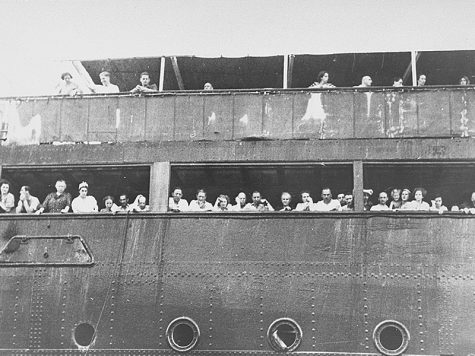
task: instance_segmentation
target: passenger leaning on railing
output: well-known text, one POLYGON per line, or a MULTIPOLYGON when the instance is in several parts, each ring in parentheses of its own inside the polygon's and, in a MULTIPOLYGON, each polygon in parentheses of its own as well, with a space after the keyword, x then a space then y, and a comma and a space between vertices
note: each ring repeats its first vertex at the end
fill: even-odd
POLYGON ((387 205, 388 198, 387 193, 383 191, 384 192, 380 192, 378 199, 378 204, 374 205, 369 209, 372 211, 391 211, 391 210, 387 205))
POLYGON ((192 200, 189 205, 189 211, 203 212, 208 211, 212 211, 214 206, 210 203, 206 201, 207 195, 204 189, 199 189, 197 192, 196 196, 197 200, 192 200))
POLYGON ((120 91, 118 86, 111 83, 110 80, 110 73, 107 71, 102 71, 99 76, 102 84, 103 85, 94 85, 89 87, 90 90, 94 93, 102 94, 107 93, 119 93, 120 91))
POLYGON ((61 75, 62 82, 58 85, 57 94, 62 95, 68 95, 72 96, 80 94, 82 94, 82 92, 79 86, 79 85, 72 81, 72 75, 68 72, 66 72, 61 75))
POLYGON ((58 179, 55 185, 56 191, 49 194, 45 199, 42 205, 36 213, 36 214, 40 214, 44 212, 49 213, 65 213, 69 212, 71 204, 71 195, 65 191, 67 186, 65 180, 61 179, 58 179))
POLYGON ((282 207, 279 211, 292 211, 292 209, 290 205, 290 203, 292 199, 291 194, 287 192, 283 192, 281 195, 281 199, 282 207))
POLYGON ((274 211, 274 209, 272 206, 266 199, 262 198, 261 193, 257 191, 252 192, 252 203, 247 203, 244 209, 244 210, 253 211, 274 211))
POLYGON ((9 192, 10 188, 10 184, 8 180, 4 179, 0 180, 0 213, 10 213, 14 207, 15 205, 14 195, 9 192))
POLYGON ((181 188, 179 187, 175 187, 172 193, 172 197, 169 198, 168 210, 174 212, 180 212, 187 211, 189 208, 188 202, 184 199, 182 198, 183 196, 183 192, 181 188))
POLYGON ((18 204, 16 208, 16 213, 34 213, 39 209, 40 203, 38 198, 31 195, 30 192, 31 188, 28 186, 22 186, 20 190, 20 192, 18 204))
POLYGON ((335 86, 327 81, 329 81, 329 73, 325 71, 320 71, 317 76, 317 81, 313 83, 308 87, 311 88, 335 88, 335 86))
POLYGON ((88 186, 87 182, 81 182, 79 185, 79 196, 73 199, 71 206, 74 213, 92 213, 98 211, 98 207, 96 199, 92 196, 88 194, 88 186))

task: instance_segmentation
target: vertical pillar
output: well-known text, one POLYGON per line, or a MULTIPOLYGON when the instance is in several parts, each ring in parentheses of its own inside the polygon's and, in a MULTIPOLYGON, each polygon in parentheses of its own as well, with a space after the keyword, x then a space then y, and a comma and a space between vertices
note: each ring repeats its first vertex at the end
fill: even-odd
POLYGON ((160 92, 163 91, 164 82, 165 64, 165 57, 161 57, 160 68, 159 84, 159 88, 158 88, 160 92))
POLYGON ((150 176, 149 198, 150 202, 151 211, 158 212, 166 212, 168 207, 168 199, 170 179, 171 170, 170 167, 170 162, 154 162, 151 167, 150 176))
POLYGON ((416 66, 417 58, 417 52, 415 51, 411 51, 411 62, 412 80, 412 86, 417 86, 417 70, 416 66))
POLYGON ((0 180, 2 177, 2 166, 0 163, 0 180))
POLYGON ((289 57, 288 55, 284 55, 283 75, 283 89, 287 89, 288 87, 288 73, 289 65, 288 67, 289 62, 288 61, 289 57))
POLYGON ((360 212, 364 211, 363 194, 364 179, 363 174, 363 161, 353 161, 353 193, 354 207, 355 211, 360 212))

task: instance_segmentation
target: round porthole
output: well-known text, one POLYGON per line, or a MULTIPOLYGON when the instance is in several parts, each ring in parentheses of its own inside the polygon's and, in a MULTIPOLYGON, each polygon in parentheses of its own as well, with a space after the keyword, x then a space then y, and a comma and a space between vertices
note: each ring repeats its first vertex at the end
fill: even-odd
POLYGON ((81 323, 75 328, 74 333, 74 340, 77 344, 78 345, 82 347, 86 347, 90 345, 92 342, 95 334, 95 330, 93 326, 91 324, 87 323, 81 323))
POLYGON ((168 326, 166 331, 167 337, 168 342, 171 348, 177 351, 181 352, 185 352, 190 350, 194 348, 198 341, 200 335, 200 331, 197 324, 190 318, 185 317, 181 317, 172 321, 168 326))
POLYGON ((402 323, 392 320, 387 320, 378 324, 375 328, 373 334, 373 340, 378 351, 387 356, 396 356, 402 354, 408 347, 410 339, 410 335, 408 330, 402 323))
POLYGON ((274 321, 270 326, 267 332, 267 338, 270 345, 274 350, 279 351, 294 351, 299 346, 302 339, 303 334, 301 329, 299 325, 293 320, 288 318, 281 318, 274 321))

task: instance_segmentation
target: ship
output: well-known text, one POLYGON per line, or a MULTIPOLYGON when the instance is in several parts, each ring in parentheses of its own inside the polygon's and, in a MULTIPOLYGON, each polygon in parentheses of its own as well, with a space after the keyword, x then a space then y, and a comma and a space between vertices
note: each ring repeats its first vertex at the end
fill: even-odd
POLYGON ((391 188, 424 186, 430 192, 440 191, 448 207, 470 198, 475 170, 475 87, 457 85, 458 76, 469 72, 474 51, 316 55, 228 58, 165 57, 75 61, 71 63, 77 74, 98 85, 98 74, 107 69, 123 92, 116 94, 88 94, 72 96, 1 97, 0 177, 9 181, 14 195, 25 184, 41 200, 54 189, 56 178, 64 178, 73 197, 80 182, 87 181, 94 197, 144 194, 150 200, 150 213, 99 214, 0 214, 0 354, 5 355, 326 355, 473 355, 475 351, 475 216, 458 212, 437 213, 404 211, 376 212, 364 210, 363 190, 386 191, 391 188), (211 202, 219 195, 259 192, 275 207, 279 206, 281 192, 290 191, 296 204, 303 189, 319 201, 322 188, 330 187, 333 193, 353 192, 355 210, 332 212, 168 212, 168 197, 178 185, 190 201, 198 189, 205 189, 211 202), (154 93, 130 93, 144 70, 160 85, 154 93), (332 75, 335 88, 307 88, 322 68, 332 75), (419 71, 428 74, 431 86, 414 87, 416 63, 419 71), (372 75, 374 87, 356 87, 362 75, 372 75), (402 76, 406 87, 390 87, 395 72, 402 76), (215 91, 203 91, 202 85, 212 81, 215 91))

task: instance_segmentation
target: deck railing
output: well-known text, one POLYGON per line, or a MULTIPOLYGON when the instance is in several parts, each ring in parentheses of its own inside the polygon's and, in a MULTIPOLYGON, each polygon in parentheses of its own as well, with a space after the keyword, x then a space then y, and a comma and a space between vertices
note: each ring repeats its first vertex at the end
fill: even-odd
POLYGON ((169 92, 140 96, 128 94, 110 95, 86 95, 79 97, 60 97, 6 98, 0 99, 0 137, 5 143, 28 144, 59 142, 108 142, 224 140, 261 139, 334 139, 432 137, 464 137, 475 136, 475 87, 432 87, 427 89, 411 88, 373 88, 371 92, 360 88, 339 88, 332 90, 273 90, 193 92, 169 92))

